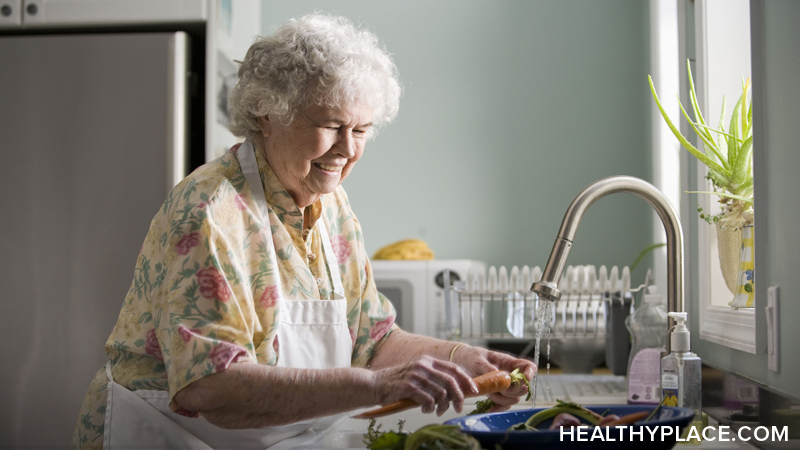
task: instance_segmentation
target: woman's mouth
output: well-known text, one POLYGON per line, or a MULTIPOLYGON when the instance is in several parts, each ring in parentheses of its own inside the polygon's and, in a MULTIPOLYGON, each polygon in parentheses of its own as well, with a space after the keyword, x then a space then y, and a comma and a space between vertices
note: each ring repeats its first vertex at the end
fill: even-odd
POLYGON ((344 166, 332 165, 325 164, 319 163, 314 163, 315 166, 321 169, 326 172, 333 172, 337 173, 341 172, 344 166))

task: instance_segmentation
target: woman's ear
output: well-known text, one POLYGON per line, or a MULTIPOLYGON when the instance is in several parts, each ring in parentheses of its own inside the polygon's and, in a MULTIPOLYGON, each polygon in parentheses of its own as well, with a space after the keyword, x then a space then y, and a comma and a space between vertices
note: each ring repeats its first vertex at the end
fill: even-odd
POLYGON ((263 137, 269 137, 271 134, 271 124, 270 120, 268 116, 262 116, 258 118, 258 123, 262 133, 263 137))

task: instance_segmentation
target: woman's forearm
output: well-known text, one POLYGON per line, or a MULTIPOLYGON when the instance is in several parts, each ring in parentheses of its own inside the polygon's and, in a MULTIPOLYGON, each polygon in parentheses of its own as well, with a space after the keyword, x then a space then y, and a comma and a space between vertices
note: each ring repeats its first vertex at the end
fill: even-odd
POLYGON ((424 355, 443 360, 448 361, 453 349, 458 343, 408 333, 401 330, 394 330, 378 348, 375 355, 370 359, 370 369, 377 370, 416 360, 424 355))
POLYGON ((343 412, 379 403, 381 395, 372 372, 365 369, 346 368, 342 369, 297 369, 276 367, 249 363, 234 363, 228 369, 208 376, 193 383, 177 393, 174 400, 189 411, 197 411, 210 422, 223 428, 256 428, 281 425, 343 412))
POLYGON ((210 422, 224 428, 253 428, 282 425, 348 411, 381 403, 386 404, 402 399, 411 399, 423 406, 423 412, 445 412, 451 400, 457 411, 461 410, 465 394, 473 395, 478 391, 470 377, 492 370, 496 367, 516 365, 516 359, 508 355, 508 363, 491 362, 485 357, 491 353, 479 348, 465 346, 456 352, 456 365, 447 363, 457 343, 411 334, 396 329, 383 341, 370 361, 370 370, 354 368, 330 369, 294 369, 247 363, 235 363, 225 370, 200 379, 177 393, 174 400, 185 409, 198 412, 210 422))

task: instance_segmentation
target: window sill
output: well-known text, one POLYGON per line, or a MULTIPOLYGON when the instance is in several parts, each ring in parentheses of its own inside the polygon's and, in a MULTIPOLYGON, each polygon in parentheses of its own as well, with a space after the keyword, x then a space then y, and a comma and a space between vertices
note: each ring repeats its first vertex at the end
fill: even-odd
POLYGON ((755 312, 754 308, 742 309, 734 309, 727 307, 705 305, 700 314, 700 338, 707 341, 716 343, 731 348, 754 354, 756 353, 755 312))

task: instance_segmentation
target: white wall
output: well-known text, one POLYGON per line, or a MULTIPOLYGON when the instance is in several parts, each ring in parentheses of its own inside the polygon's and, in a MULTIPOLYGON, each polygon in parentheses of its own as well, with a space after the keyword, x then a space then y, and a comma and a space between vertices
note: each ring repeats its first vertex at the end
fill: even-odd
MULTIPOLYGON (((650 96, 647 81, 649 62, 648 3, 637 0, 497 1, 480 0, 436 1, 411 0, 400 2, 356 0, 327 2, 319 0, 297 0, 290 2, 262 1, 262 32, 267 35, 286 20, 315 10, 344 15, 376 32, 396 59, 405 89, 398 118, 372 142, 345 186, 362 225, 369 252, 394 241, 413 237, 425 239, 440 258, 477 258, 493 264, 544 265, 566 208, 577 192, 596 179, 620 173, 650 179, 650 96)), ((640 199, 626 195, 616 195, 602 200, 589 210, 579 230, 569 263, 630 265, 642 249, 652 243, 649 207, 640 199)), ((645 268, 634 273, 634 283, 642 280, 645 268)))

